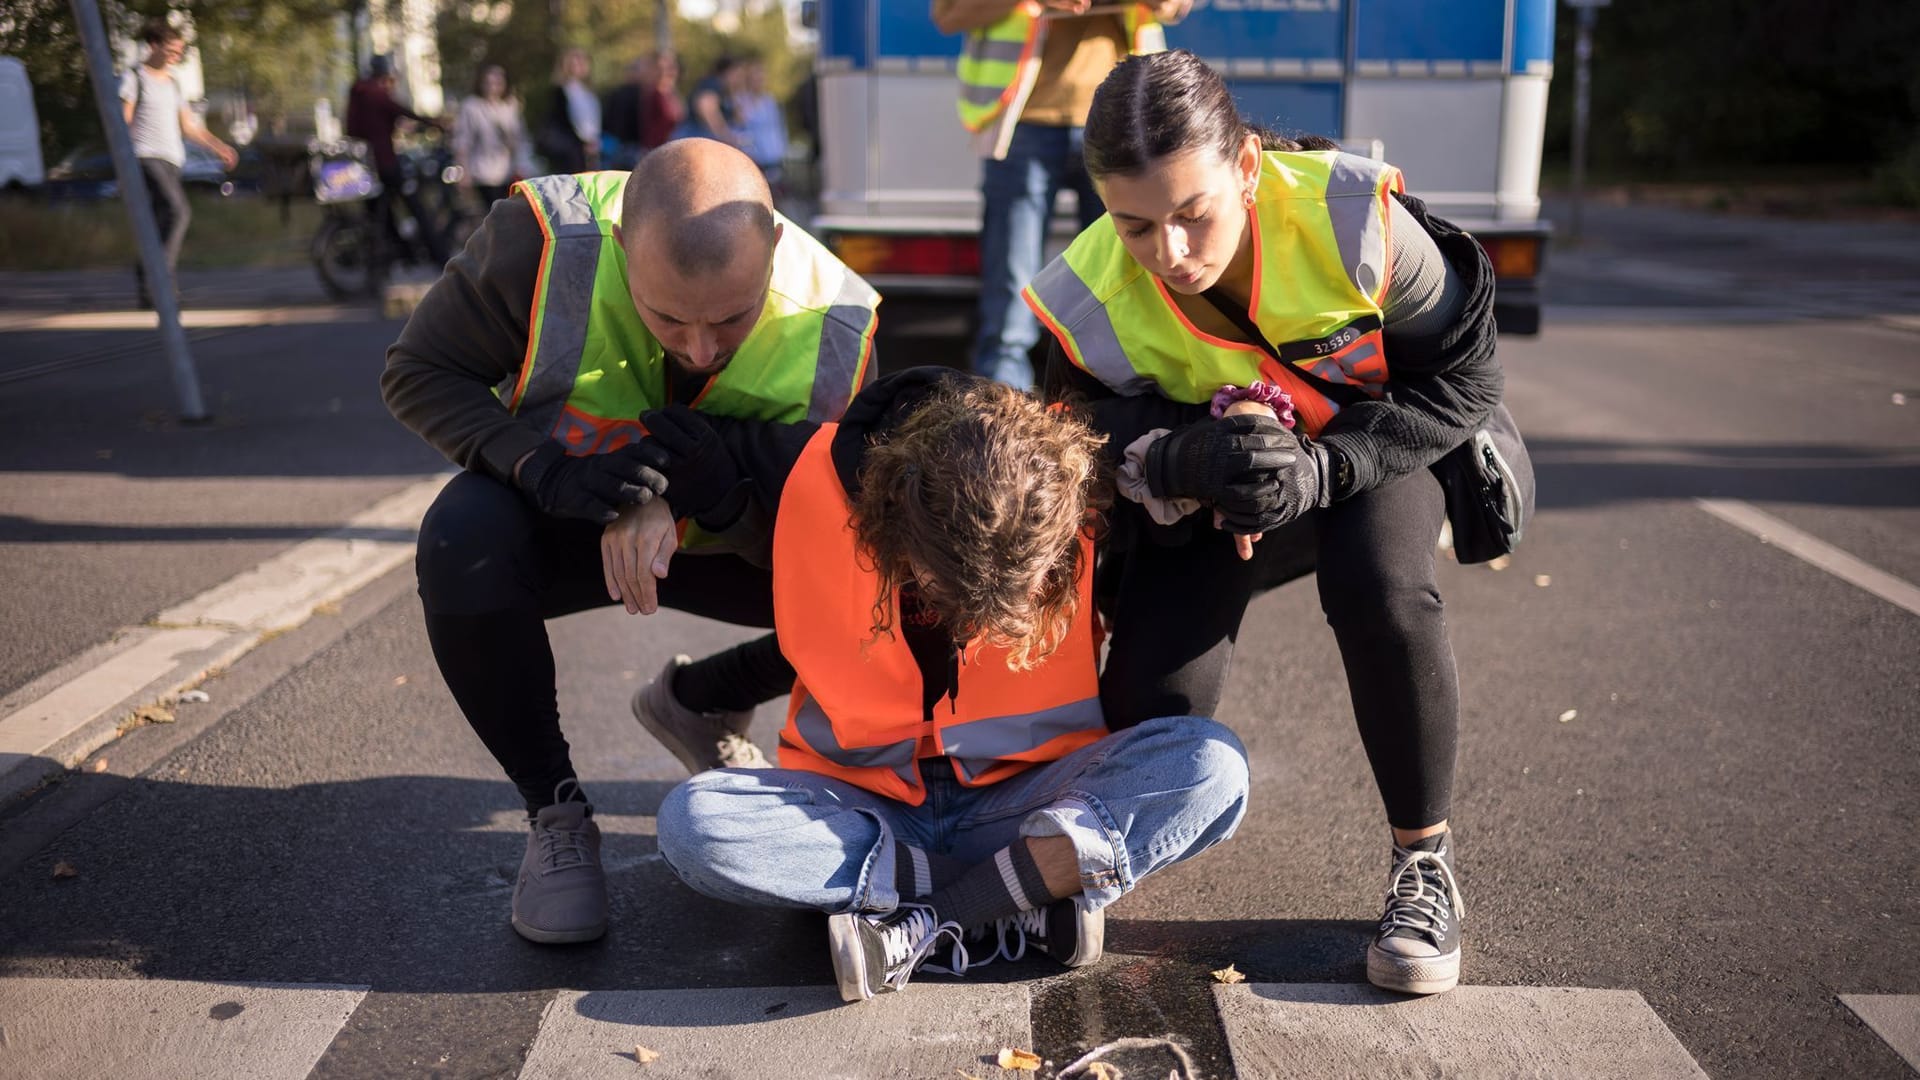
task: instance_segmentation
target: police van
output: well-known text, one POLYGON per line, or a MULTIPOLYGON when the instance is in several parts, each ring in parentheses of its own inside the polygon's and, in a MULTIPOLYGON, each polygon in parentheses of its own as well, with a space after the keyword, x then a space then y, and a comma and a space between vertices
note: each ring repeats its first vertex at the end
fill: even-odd
MULTIPOLYGON (((1168 47, 1189 49, 1224 74, 1247 118, 1286 133, 1326 134, 1354 152, 1389 160, 1403 171, 1409 191, 1480 239, 1497 270, 1496 317, 1503 333, 1537 333, 1547 228, 1539 219, 1538 182, 1553 46, 1554 0, 1197 0, 1186 19, 1165 29, 1168 47)), ((821 144, 819 209, 814 233, 885 294, 965 295, 978 291, 981 165, 956 114, 958 35, 941 34, 932 21, 929 0, 820 0, 808 13, 820 35, 816 64, 821 144)), ((1072 234, 1070 213, 1056 218, 1053 254, 1072 234)))

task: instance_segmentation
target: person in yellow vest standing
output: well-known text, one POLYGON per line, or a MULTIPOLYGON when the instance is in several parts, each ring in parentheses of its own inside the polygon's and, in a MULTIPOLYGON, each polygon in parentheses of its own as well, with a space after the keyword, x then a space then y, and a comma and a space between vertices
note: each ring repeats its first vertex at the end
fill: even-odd
POLYGON ((1103 209, 1081 163, 1081 136, 1093 90, 1117 62, 1130 55, 1165 49, 1164 25, 1184 18, 1193 0, 1160 0, 1154 3, 1098 3, 1093 0, 933 0, 932 19, 943 33, 965 33, 959 64, 959 116, 983 162, 979 325, 972 355, 974 371, 1025 390, 1035 385, 1029 351, 1040 339, 1039 327, 1018 299, 1019 290, 1040 268, 1053 207, 1061 189, 1074 191, 1082 227, 1097 219, 1103 209))
POLYGON ((942 369, 920 368, 889 376, 860 394, 840 423, 817 425, 784 474, 755 477, 755 488, 778 505, 771 536, 777 634, 798 675, 775 769, 707 771, 672 791, 658 811, 657 836, 665 860, 695 890, 732 903, 823 911, 840 993, 850 1002, 901 989, 920 965, 937 959, 948 974, 1032 950, 1074 967, 1101 957, 1106 907, 1148 875, 1228 839, 1245 810, 1245 752, 1226 727, 1198 717, 1162 717, 1109 734, 1099 704, 1090 525, 1102 500, 1097 436, 1081 422, 999 383, 942 369))
MULTIPOLYGON (((1057 339, 1048 367, 1048 395, 1077 404, 1113 442, 1124 498, 1100 585, 1114 629, 1101 695, 1113 726, 1172 711, 1214 714, 1247 601, 1260 589, 1314 571, 1391 832, 1390 874, 1382 919, 1368 952, 1368 977, 1380 987, 1417 994, 1448 990, 1458 981, 1463 910, 1449 825, 1459 711, 1457 674, 1435 575, 1435 554, 1447 507, 1432 465, 1501 410, 1503 375, 1494 354, 1491 269, 1478 244, 1407 196, 1393 166, 1341 153, 1324 138, 1296 144, 1247 125, 1217 72, 1178 50, 1121 63, 1097 92, 1086 129, 1086 162, 1110 215, 1086 231, 1028 287, 1025 298, 1057 339)), ((1286 642, 1240 640, 1264 658, 1284 655, 1286 642)))
MULTIPOLYGON (((814 240, 775 212, 762 172, 743 153, 710 140, 689 140, 650 153, 635 171, 539 177, 516 184, 423 299, 388 355, 381 390, 392 413, 466 470, 450 480, 426 515, 419 538, 417 568, 429 639, 454 700, 524 798, 530 822, 527 852, 512 898, 512 925, 530 940, 553 943, 592 940, 606 929, 607 900, 596 829, 559 723, 555 661, 542 620, 609 603, 648 615, 663 606, 747 626, 773 626, 772 577, 726 549, 698 525, 709 512, 733 517, 748 494, 714 469, 721 460, 753 460, 796 422, 835 420, 869 377, 878 295, 814 240), (687 428, 643 426, 641 413, 675 403, 734 419, 732 451, 689 453, 687 428)), ((795 674, 770 634, 695 664, 678 656, 633 699, 635 717, 691 770, 766 762, 745 736, 754 706, 788 692, 795 674)))

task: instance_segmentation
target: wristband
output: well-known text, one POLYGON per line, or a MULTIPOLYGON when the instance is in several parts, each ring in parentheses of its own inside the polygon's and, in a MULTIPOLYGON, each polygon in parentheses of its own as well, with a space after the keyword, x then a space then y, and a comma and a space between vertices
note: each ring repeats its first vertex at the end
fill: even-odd
POLYGON ((1269 406, 1275 413, 1281 424, 1290 429, 1296 426, 1291 396, 1280 386, 1264 382, 1256 382, 1246 387, 1240 387, 1230 384, 1224 385, 1213 395, 1211 403, 1211 415, 1215 418, 1221 418, 1228 406, 1239 401, 1252 401, 1269 406))

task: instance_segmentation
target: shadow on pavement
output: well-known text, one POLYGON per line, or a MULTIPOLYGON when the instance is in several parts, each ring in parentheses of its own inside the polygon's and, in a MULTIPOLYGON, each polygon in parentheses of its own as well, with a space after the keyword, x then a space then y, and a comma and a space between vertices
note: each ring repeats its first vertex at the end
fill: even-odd
POLYGON ((1539 509, 1581 508, 1652 499, 1707 497, 1834 506, 1897 508, 1920 506, 1920 448, 1903 451, 1878 451, 1860 446, 1787 444, 1662 444, 1529 437, 1527 446, 1536 468, 1539 509))

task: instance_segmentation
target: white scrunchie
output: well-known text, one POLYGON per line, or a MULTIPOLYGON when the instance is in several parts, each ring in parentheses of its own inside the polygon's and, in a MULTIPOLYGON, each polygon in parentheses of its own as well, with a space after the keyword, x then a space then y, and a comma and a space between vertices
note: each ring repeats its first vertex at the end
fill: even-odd
POLYGON ((1121 495, 1143 506, 1152 520, 1158 525, 1170 525, 1199 510, 1202 505, 1198 500, 1184 497, 1163 498, 1152 494, 1144 475, 1144 463, 1148 448, 1155 440, 1169 435, 1170 429, 1156 428, 1138 438, 1125 449, 1122 463, 1117 471, 1116 486, 1121 495))

